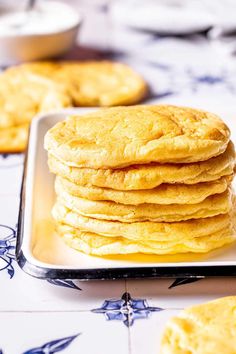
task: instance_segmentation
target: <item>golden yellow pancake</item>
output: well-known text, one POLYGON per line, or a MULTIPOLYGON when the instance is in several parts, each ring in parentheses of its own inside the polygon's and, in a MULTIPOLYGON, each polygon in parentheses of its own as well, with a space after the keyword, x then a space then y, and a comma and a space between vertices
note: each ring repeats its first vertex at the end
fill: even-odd
POLYGON ((0 152, 16 152, 24 150, 27 144, 28 126, 32 118, 39 112, 46 112, 71 105, 71 102, 66 93, 63 86, 55 83, 49 79, 32 74, 21 72, 4 71, 0 76, 0 152))
POLYGON ((137 205, 146 203, 153 204, 198 204, 211 195, 223 193, 228 187, 233 177, 222 177, 218 180, 209 182, 204 182, 193 185, 175 184, 177 185, 163 184, 154 189, 146 190, 139 190, 123 191, 91 186, 81 186, 73 183, 66 179, 57 176, 56 180, 56 184, 60 184, 62 188, 72 195, 91 200, 104 201, 111 201, 122 204, 137 205))
POLYGON ((0 129, 21 125, 25 123, 30 123, 33 116, 42 111, 46 112, 64 107, 71 106, 71 101, 67 95, 63 85, 57 84, 48 78, 43 77, 33 74, 21 71, 12 71, 10 69, 0 74, 0 129))
POLYGON ((120 236, 131 240, 140 241, 154 241, 158 242, 163 241, 179 241, 192 239, 196 237, 203 237, 219 231, 232 225, 233 223, 232 213, 229 213, 215 216, 204 219, 200 219, 169 223, 167 222, 158 222, 146 221, 140 222, 124 223, 117 221, 110 221, 97 219, 83 216, 71 210, 58 201, 57 201, 52 210, 53 218, 59 223, 64 223, 79 229, 109 237, 116 237, 120 236))
POLYGON ((119 221, 124 222, 146 221, 165 222, 171 222, 202 218, 228 213, 232 206, 232 199, 231 190, 229 189, 223 193, 210 196, 198 204, 188 204, 184 205, 174 204, 166 205, 154 204, 126 205, 108 201, 94 201, 74 196, 70 194, 64 189, 62 184, 56 182, 56 192, 60 203, 61 203, 73 211, 82 215, 98 219, 119 221))
POLYGON ((235 162, 235 150, 232 142, 230 142, 225 152, 218 156, 202 162, 185 164, 160 164, 152 163, 144 165, 139 165, 131 166, 121 169, 102 169, 78 168, 69 166, 59 160, 53 156, 49 154, 48 162, 49 168, 51 172, 68 179, 74 183, 82 185, 89 185, 106 188, 110 188, 118 190, 129 190, 152 189, 164 183, 175 184, 175 183, 194 184, 201 182, 213 181, 223 176, 229 175, 234 172, 235 162))
POLYGON ((23 128, 23 125, 30 122, 35 115, 40 112, 47 112, 65 107, 78 106, 87 106, 127 104, 135 103, 144 97, 147 91, 147 86, 141 77, 130 68, 123 64, 108 62, 66 62, 58 63, 50 62, 48 63, 40 62, 36 63, 25 64, 14 67, 8 69, 0 75, 0 152, 16 152, 25 150, 27 142, 27 135, 28 127, 23 128), (2 130, 7 128, 10 130, 2 130))
POLYGON ((98 62, 94 61, 87 61, 89 62, 75 63, 63 67, 63 73, 70 78, 72 85, 72 96, 76 106, 106 106, 127 105, 134 104, 142 100, 147 95, 147 86, 143 79, 127 65, 120 63, 105 61, 98 62))
POLYGON ((14 153, 23 151, 25 149, 28 137, 28 133, 29 125, 27 124, 22 124, 22 125, 5 128, 4 129, 0 129, 0 152, 3 153, 14 153))
POLYGON ((61 82, 66 86, 74 106, 109 106, 133 104, 139 102, 147 93, 147 86, 146 84, 139 74, 134 71, 128 66, 124 64, 110 61, 82 61, 80 62, 42 62, 26 64, 22 65, 21 68, 26 71, 36 73, 50 78, 57 82, 61 82))
POLYGON ((229 296, 202 304, 193 306, 183 311, 177 316, 173 318, 167 323, 162 340, 161 349, 160 354, 236 354, 236 296, 229 296))
POLYGON ((113 238, 101 236, 93 233, 83 231, 77 228, 74 228, 64 224, 57 224, 56 228, 58 233, 69 246, 77 250, 88 254, 100 256, 116 254, 129 254, 138 253, 155 254, 160 255, 192 252, 193 253, 205 253, 233 242, 235 241, 235 237, 231 228, 227 228, 206 237, 201 237, 193 239, 184 240, 179 243, 167 242, 137 242, 120 237, 113 237, 113 238))
POLYGON ((62 122, 58 123, 48 131, 45 137, 45 147, 49 153, 68 165, 78 167, 105 168, 117 168, 137 164, 146 164, 151 162, 172 163, 186 163, 204 161, 219 155, 225 151, 229 141, 230 133, 228 128, 218 116, 207 112, 189 108, 165 105, 150 106, 119 107, 103 109, 81 116, 72 116, 62 122))

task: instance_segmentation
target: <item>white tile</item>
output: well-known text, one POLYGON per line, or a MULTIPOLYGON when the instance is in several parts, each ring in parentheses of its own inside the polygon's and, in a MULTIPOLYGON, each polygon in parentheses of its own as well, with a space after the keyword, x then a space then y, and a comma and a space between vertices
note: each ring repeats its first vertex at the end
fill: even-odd
MULTIPOLYGON (((16 227, 18 219, 19 206, 20 200, 19 196, 8 196, 4 195, 4 196, 0 194, 0 224, 6 226, 16 229, 16 227)), ((0 229, 0 238, 1 240, 1 235, 3 231, 3 230, 0 229)))
POLYGON ((11 170, 10 169, 18 167, 22 167, 24 162, 24 154, 0 154, 0 168, 2 169, 4 169, 2 168, 11 170))
POLYGON ((236 291, 236 278, 212 278, 210 279, 203 279, 194 283, 184 284, 169 288, 173 284, 173 280, 160 280, 128 281, 127 290, 133 299, 144 300, 147 308, 146 318, 135 320, 130 329, 131 349, 131 354, 154 354, 159 353, 162 334, 167 322, 171 317, 176 315, 184 308, 200 303, 206 302, 218 298, 230 295, 235 295, 236 291), (155 310, 155 308, 160 308, 160 311, 155 310), (150 312, 148 308, 151 308, 150 312))
MULTIPOLYGON (((31 349, 40 347, 49 342, 59 339, 76 335, 80 333, 62 352, 66 354, 128 354, 128 329, 119 321, 107 321, 103 316, 89 312, 82 312, 67 313, 42 313, 38 314, 32 313, 10 313, 0 314, 1 319, 0 346, 4 354, 22 354, 31 349)), ((44 353, 53 353, 62 351, 46 351, 45 349, 44 353)))
POLYGON ((172 317, 177 315, 180 312, 176 310, 166 310, 157 313, 153 313, 150 317, 145 320, 137 320, 134 325, 130 329, 130 334, 131 354, 160 354, 160 345, 163 332, 166 324, 168 320, 172 317))
POLYGON ((221 297, 231 295, 235 295, 236 291, 236 278, 228 277, 223 278, 214 278, 202 279, 192 283, 176 286, 171 288, 171 285, 173 285, 174 279, 168 279, 162 280, 158 279, 154 280, 129 280, 127 283, 127 290, 131 295, 132 298, 139 298, 146 299, 150 307, 151 306, 155 306, 163 308, 180 309, 191 305, 208 301, 221 297))
POLYGON ((1 154, 0 155, 0 182, 1 180, 0 187, 0 197, 7 195, 19 196, 20 195, 20 191, 22 179, 23 167, 23 156, 21 155, 10 155, 6 158, 3 158, 1 154))
POLYGON ((1 296, 0 311, 69 311, 80 310, 78 311, 90 310, 101 306, 105 299, 119 299, 125 291, 125 281, 99 281, 79 282, 74 279, 73 283, 82 290, 80 290, 51 284, 44 280, 36 279, 26 274, 14 263, 13 264, 15 271, 14 277, 11 280, 5 269, 0 274, 1 279, 0 284, 0 292, 1 296))

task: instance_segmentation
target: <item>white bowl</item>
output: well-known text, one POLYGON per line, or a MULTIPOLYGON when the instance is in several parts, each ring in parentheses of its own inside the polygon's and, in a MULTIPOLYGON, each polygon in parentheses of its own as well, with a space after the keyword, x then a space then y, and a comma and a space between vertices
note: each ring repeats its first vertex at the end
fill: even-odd
POLYGON ((11 26, 4 27, 5 25, 1 27, 1 21, 8 15, 17 15, 16 10, 12 11, 8 8, 4 8, 0 5, 0 64, 7 65, 21 61, 29 61, 50 58, 62 55, 70 49, 75 42, 81 22, 81 17, 71 7, 66 4, 52 1, 48 2, 39 0, 37 8, 51 11, 49 18, 36 29, 34 19, 32 19, 29 28, 25 30, 21 26, 17 27, 11 26))

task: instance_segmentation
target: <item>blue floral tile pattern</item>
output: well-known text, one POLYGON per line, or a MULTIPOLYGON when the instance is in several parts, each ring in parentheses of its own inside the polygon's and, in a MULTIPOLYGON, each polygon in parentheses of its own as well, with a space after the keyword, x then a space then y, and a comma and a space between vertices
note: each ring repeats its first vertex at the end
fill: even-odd
POLYGON ((123 322, 127 327, 131 327, 134 323, 135 320, 140 319, 146 319, 150 316, 152 312, 156 312, 163 311, 163 308, 155 307, 150 307, 145 299, 133 299, 129 293, 125 292, 119 300, 105 300, 101 307, 102 308, 93 309, 92 312, 97 313, 103 313, 108 321, 113 320, 118 320, 123 322))
POLYGON ((78 290, 83 290, 75 284, 72 280, 56 279, 48 279, 47 281, 51 284, 58 286, 60 286, 73 289, 78 290))
POLYGON ((190 88, 193 92, 196 92, 202 89, 204 86, 210 88, 214 86, 222 87, 224 90, 224 92, 228 92, 232 94, 236 93, 235 92, 235 84, 232 80, 232 76, 229 71, 221 70, 216 74, 211 74, 207 73, 199 74, 195 72, 193 68, 188 68, 185 70, 185 74, 188 79, 188 83, 190 88))
POLYGON ((15 271, 14 272, 13 262, 15 258, 16 233, 14 229, 6 225, 0 225, 0 271, 7 271, 7 272, 10 277, 10 279, 13 278, 15 271))
POLYGON ((168 97, 174 94, 174 91, 169 90, 161 93, 151 93, 149 98, 152 99, 159 99, 163 98, 168 97))
POLYGON ((28 350, 22 354, 53 354, 59 352, 60 352, 65 349, 77 338, 79 334, 72 336, 54 340, 47 343, 40 347, 35 348, 28 350))

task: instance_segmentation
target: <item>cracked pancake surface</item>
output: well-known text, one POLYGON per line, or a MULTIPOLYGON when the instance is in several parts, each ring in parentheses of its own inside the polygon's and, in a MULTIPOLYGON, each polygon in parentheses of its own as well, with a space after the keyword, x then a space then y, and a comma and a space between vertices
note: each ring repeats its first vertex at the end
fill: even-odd
POLYGON ((100 110, 81 116, 70 116, 64 121, 58 123, 48 131, 45 137, 45 148, 51 154, 68 165, 78 167, 88 167, 97 169, 116 168, 137 164, 146 164, 152 162, 167 163, 186 163, 204 161, 221 154, 226 150, 230 137, 230 133, 228 128, 219 117, 211 113, 190 108, 165 105, 150 106, 118 107, 100 110))

